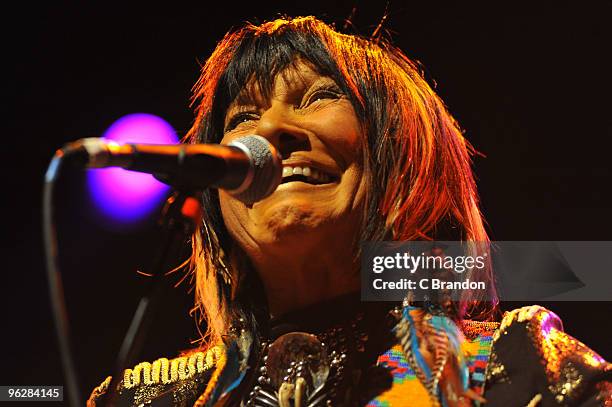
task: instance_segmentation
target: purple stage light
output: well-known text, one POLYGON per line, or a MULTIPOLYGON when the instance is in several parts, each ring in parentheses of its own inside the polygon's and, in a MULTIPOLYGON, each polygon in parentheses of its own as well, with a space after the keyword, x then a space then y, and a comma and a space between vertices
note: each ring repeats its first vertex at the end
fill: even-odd
MULTIPOLYGON (((159 206, 168 193, 169 187, 155 179, 152 175, 129 171, 119 168, 109 168, 107 169, 95 169, 89 170, 87 176, 90 193, 96 205, 107 218, 123 223, 136 222, 143 219, 159 206)), ((105 139, 115 141, 120 144, 130 143, 173 144, 177 143, 178 139, 175 131, 166 121, 154 115, 143 113, 129 114, 119 119, 110 126, 103 135, 105 139)))

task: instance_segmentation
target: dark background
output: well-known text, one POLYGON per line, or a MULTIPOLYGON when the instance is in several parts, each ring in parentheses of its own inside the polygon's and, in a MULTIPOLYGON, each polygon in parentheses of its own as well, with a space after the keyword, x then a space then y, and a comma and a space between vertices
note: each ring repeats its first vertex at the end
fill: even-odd
MULTIPOLYGON (((385 12, 384 1, 312 1, 307 4, 209 2, 212 6, 103 3, 84 5, 26 5, 4 12, 2 28, 4 63, 10 70, 5 87, 8 128, 3 137, 3 224, 2 335, 5 365, 1 370, 0 384, 53 385, 64 384, 51 318, 42 248, 40 206, 43 174, 54 150, 69 140, 100 135, 116 119, 128 113, 147 112, 166 118, 181 136, 191 126, 190 89, 198 77, 199 66, 228 29, 246 20, 263 21, 284 12, 290 15, 313 14, 340 27, 355 5, 354 32, 370 35, 385 12)), ((611 240, 611 176, 610 53, 612 2, 596 2, 581 6, 562 2, 438 4, 426 6, 420 2, 396 1, 390 3, 385 27, 407 55, 424 63, 429 80, 465 129, 467 137, 486 158, 474 159, 484 212, 495 240, 611 240)), ((111 373, 113 361, 146 279, 134 271, 148 269, 160 238, 153 218, 134 228, 116 229, 100 221, 85 191, 83 173, 72 172, 63 177, 58 187, 57 203, 62 269, 84 394, 111 373)), ((193 300, 184 283, 168 297, 139 360, 172 357, 197 337, 194 323, 187 313, 193 300)), ((567 330, 609 359, 612 355, 608 331, 612 302, 545 303, 563 318, 567 330)), ((509 309, 522 304, 505 304, 509 309)))

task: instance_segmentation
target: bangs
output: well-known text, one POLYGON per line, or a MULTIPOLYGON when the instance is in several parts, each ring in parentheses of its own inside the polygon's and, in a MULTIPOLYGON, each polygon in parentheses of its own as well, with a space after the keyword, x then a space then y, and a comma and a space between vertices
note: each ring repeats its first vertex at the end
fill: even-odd
POLYGON ((254 90, 266 99, 271 97, 276 77, 288 68, 294 67, 297 63, 302 62, 309 64, 311 68, 321 75, 331 77, 347 95, 351 93, 346 85, 346 81, 319 34, 317 30, 287 24, 279 27, 270 27, 266 24, 258 27, 249 26, 245 31, 244 35, 219 79, 214 94, 211 112, 211 131, 207 136, 212 138, 202 141, 218 143, 224 135, 222 131, 225 113, 232 102, 238 97, 244 97, 250 100, 255 100, 254 90))

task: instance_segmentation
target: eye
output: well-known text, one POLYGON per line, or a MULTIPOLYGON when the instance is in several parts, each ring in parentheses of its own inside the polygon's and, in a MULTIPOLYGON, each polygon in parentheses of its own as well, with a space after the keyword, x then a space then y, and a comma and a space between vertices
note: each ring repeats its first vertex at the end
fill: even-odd
POLYGON ((254 112, 239 112, 232 116, 225 127, 224 132, 227 132, 233 130, 241 124, 249 121, 258 119, 258 115, 254 112))
POLYGON ((339 99, 344 95, 337 87, 333 86, 333 87, 320 88, 315 90, 306 96, 304 104, 303 102, 302 107, 308 106, 312 104, 321 100, 330 99, 339 99))

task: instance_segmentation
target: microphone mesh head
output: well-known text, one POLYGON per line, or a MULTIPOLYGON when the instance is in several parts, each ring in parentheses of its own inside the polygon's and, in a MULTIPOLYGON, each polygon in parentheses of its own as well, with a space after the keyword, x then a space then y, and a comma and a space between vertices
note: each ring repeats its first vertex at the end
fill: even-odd
POLYGON ((257 135, 252 135, 239 138, 233 141, 230 145, 235 145, 246 151, 251 159, 252 171, 252 177, 250 182, 238 191, 228 191, 235 197, 246 204, 252 204, 263 199, 273 193, 281 182, 282 176, 282 164, 281 159, 275 147, 264 138, 257 135))

